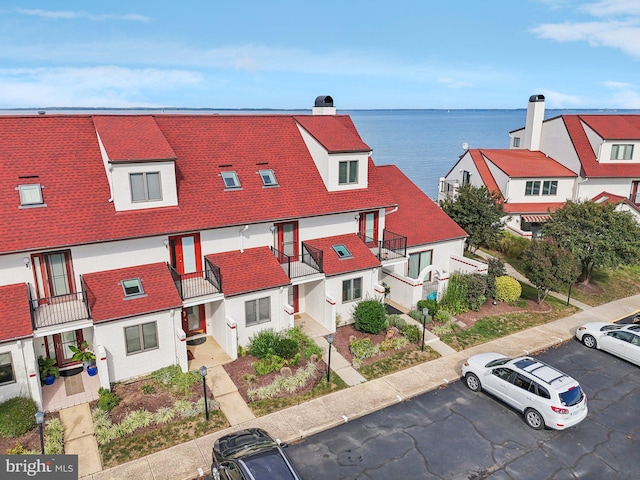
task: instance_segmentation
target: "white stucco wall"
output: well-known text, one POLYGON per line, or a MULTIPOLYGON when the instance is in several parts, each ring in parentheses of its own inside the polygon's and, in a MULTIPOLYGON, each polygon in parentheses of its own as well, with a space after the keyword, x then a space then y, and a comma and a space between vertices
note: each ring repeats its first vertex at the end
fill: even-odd
POLYGON ((543 123, 542 138, 540 149, 542 152, 571 170, 575 173, 579 175, 581 165, 562 119, 558 117, 553 119, 548 120, 543 123))
POLYGON ((341 275, 331 276, 326 279, 326 294, 335 300, 335 307, 336 315, 340 316, 342 322, 352 322, 353 309, 359 300, 378 298, 383 298, 374 291, 374 284, 378 283, 378 274, 380 269, 368 269, 341 275), (362 298, 357 300, 342 302, 342 284, 344 280, 354 279, 362 277, 362 298))
POLYGON ((604 191, 613 194, 622 196, 628 198, 631 193, 631 178, 601 178, 591 177, 587 179, 582 179, 578 182, 577 199, 582 200, 589 200, 604 191))
POLYGON ((0 386, 0 403, 10 398, 20 396, 31 397, 42 409, 42 399, 39 374, 36 357, 34 354, 33 342, 30 338, 13 342, 0 344, 0 353, 10 353, 15 378, 15 382, 5 384, 0 386))
POLYGON ((519 203, 564 202, 572 198, 576 179, 575 177, 569 178, 535 178, 519 178, 511 179, 509 183, 508 203, 519 203), (540 181, 540 195, 525 195, 526 185, 528 181, 540 181), (557 191, 555 195, 542 195, 543 186, 545 181, 557 181, 557 191))
POLYGON ((175 165, 173 161, 166 161, 162 162, 152 162, 132 163, 128 164, 122 163, 111 163, 108 168, 110 170, 114 206, 117 211, 135 210, 178 205, 177 191, 175 171, 175 165), (157 201, 137 202, 132 202, 131 197, 131 189, 129 177, 130 173, 143 173, 160 172, 161 191, 162 199, 157 201))

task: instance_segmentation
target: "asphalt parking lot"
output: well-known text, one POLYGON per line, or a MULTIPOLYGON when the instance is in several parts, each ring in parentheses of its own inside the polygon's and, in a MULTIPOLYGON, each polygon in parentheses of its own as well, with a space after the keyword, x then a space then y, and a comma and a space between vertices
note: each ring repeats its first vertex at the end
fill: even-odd
POLYGON ((640 479, 640 368, 601 351, 591 350, 574 340, 535 356, 564 371, 579 381, 588 398, 589 415, 581 424, 563 431, 535 431, 526 425, 521 414, 485 393, 473 393, 459 380, 443 388, 401 403, 310 437, 288 448, 287 452, 301 475, 305 480, 388 479, 449 479, 453 480, 506 479, 640 479))

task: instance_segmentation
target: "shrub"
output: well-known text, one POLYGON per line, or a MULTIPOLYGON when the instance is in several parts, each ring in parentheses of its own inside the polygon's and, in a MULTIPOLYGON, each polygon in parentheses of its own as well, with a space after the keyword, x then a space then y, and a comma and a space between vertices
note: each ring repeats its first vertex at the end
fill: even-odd
POLYGON ((469 310, 467 298, 467 285, 462 275, 460 274, 454 274, 450 277, 447 289, 441 302, 440 306, 455 315, 456 314, 463 313, 469 310))
POLYGON ((283 391, 293 393, 300 388, 304 387, 308 381, 316 377, 318 368, 316 363, 310 362, 305 367, 298 369, 294 375, 290 376, 284 376, 278 375, 270 385, 265 386, 254 389, 248 390, 247 393, 251 400, 262 400, 274 397, 283 391))
POLYGON ((486 299, 485 292, 486 294, 487 281, 485 275, 473 274, 465 276, 467 287, 467 300, 471 310, 478 311, 486 299))
POLYGON ((298 352, 299 347, 297 342, 290 338, 282 338, 276 345, 275 354, 285 359, 290 359, 294 357, 298 352))
POLYGON ((270 328, 259 332, 250 337, 250 341, 248 349, 250 354, 260 359, 264 358, 271 354, 275 354, 278 345, 281 339, 281 335, 270 328))
POLYGON ((115 393, 102 387, 98 389, 99 398, 98 399, 98 407, 106 412, 110 411, 118 405, 120 401, 120 397, 115 393))
POLYGON ((429 315, 433 317, 437 313, 440 308, 437 301, 435 300, 424 299, 417 302, 417 310, 422 313, 423 308, 428 308, 429 315))
POLYGON ((16 443, 15 447, 8 449, 7 448, 6 454, 11 455, 29 455, 38 454, 41 452, 33 450, 28 450, 19 443, 16 443))
POLYGON ((190 395, 192 387, 197 383, 201 382, 201 376, 198 371, 182 372, 181 368, 177 365, 171 365, 153 372, 150 376, 155 379, 164 387, 183 396, 187 396, 190 395))
POLYGON ((450 322, 452 319, 452 314, 445 310, 439 310, 436 315, 434 319, 438 322, 450 322))
MULTIPOLYGON (((322 349, 307 335, 303 331, 301 326, 296 326, 285 331, 285 338, 289 338, 295 341, 298 346, 298 352, 307 359, 312 357, 313 355, 322 356, 322 349)), ((290 364, 294 364, 292 360, 290 364)))
POLYGON ((422 322, 422 312, 417 310, 410 310, 408 313, 408 314, 411 318, 420 322, 422 322))
POLYGON ((14 397, 5 401, 0 404, 0 435, 7 438, 11 438, 19 436, 29 431, 35 427, 35 414, 38 410, 36 404, 31 398, 25 397, 14 397))
POLYGON ((285 364, 285 360, 281 357, 274 354, 265 356, 267 357, 260 359, 252 364, 254 370, 257 375, 266 375, 274 371, 280 370, 285 364))
POLYGON ((435 335, 440 336, 451 333, 458 328, 456 324, 454 322, 450 321, 445 324, 441 326, 437 326, 432 329, 434 330, 432 330, 435 335))
POLYGON ((509 302, 515 302, 520 296, 522 292, 522 288, 519 282, 514 278, 507 276, 501 276, 496 278, 496 292, 495 299, 500 301, 509 302))
POLYGON ((401 316, 396 314, 392 314, 387 317, 389 327, 395 327, 401 330, 406 326, 406 322, 401 316))
POLYGON ((416 325, 406 325, 401 331, 402 335, 409 341, 417 344, 421 342, 422 334, 421 329, 416 325))
POLYGON ((153 394, 155 391, 155 387, 151 384, 144 384, 142 387, 142 392, 147 395, 149 394, 153 394))
POLYGON ((350 343, 349 347, 351 352, 356 358, 361 359, 369 358, 377 354, 380 350, 375 346, 374 346, 370 338, 364 338, 359 340, 356 340, 350 343))
POLYGON ((381 301, 372 299, 373 300, 363 300, 356 305, 353 316, 355 320, 355 329, 361 331, 368 333, 377 334, 381 333, 388 325, 385 307, 381 301))
POLYGON ((45 454, 50 455, 58 455, 63 453, 64 447, 64 428, 61 421, 57 418, 56 418, 49 421, 44 432, 45 442, 45 454))

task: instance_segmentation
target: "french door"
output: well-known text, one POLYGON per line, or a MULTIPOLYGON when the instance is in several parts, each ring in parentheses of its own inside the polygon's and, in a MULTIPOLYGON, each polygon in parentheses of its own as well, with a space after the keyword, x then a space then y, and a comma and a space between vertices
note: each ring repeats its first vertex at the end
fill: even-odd
POLYGON ((361 236, 369 247, 373 247, 377 246, 378 234, 378 211, 373 211, 360 214, 359 227, 359 232, 361 236))
POLYGON ((202 259, 200 243, 200 236, 198 232, 192 234, 169 237, 170 259, 171 265, 181 274, 195 274, 203 271, 202 264, 202 259))
POLYGON ((274 225, 277 231, 276 244, 275 248, 278 250, 280 263, 287 261, 287 256, 294 257, 294 261, 299 254, 298 247, 298 222, 287 222, 274 225))
POLYGON ((75 292, 70 250, 35 254, 31 255, 37 292, 41 304, 51 301, 64 300, 64 296, 75 292))
POLYGON ((72 346, 79 347, 83 340, 82 330, 76 330, 50 335, 45 337, 45 348, 48 357, 56 359, 57 365, 60 368, 76 363, 72 359, 73 353, 69 347, 72 346))

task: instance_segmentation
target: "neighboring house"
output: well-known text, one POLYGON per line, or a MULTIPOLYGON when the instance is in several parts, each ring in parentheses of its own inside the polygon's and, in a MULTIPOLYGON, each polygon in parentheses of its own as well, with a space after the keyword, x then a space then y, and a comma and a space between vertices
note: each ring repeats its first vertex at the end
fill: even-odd
POLYGON ((0 117, 0 213, 4 223, 0 250, 0 400, 25 393, 43 405, 37 365, 38 356, 55 358, 61 370, 77 367, 69 348, 86 340, 96 351, 100 384, 104 387, 172 364, 188 369, 187 341, 211 339, 233 360, 254 333, 266 328, 279 330, 293 326, 296 314, 302 314, 334 332, 337 320, 351 321, 353 307, 360 299, 387 297, 408 308, 431 292, 442 292, 451 271, 486 271, 486 265, 462 258, 466 233, 394 166, 377 167, 349 116, 337 115, 331 97, 318 97, 312 115, 49 115, 0 117))
POLYGON ((529 98, 525 128, 510 132, 510 149, 489 150, 477 149, 467 151, 440 182, 438 201, 456 194, 458 186, 468 183, 478 186, 484 185, 491 191, 498 191, 503 196, 505 212, 509 214, 505 228, 527 237, 538 235, 542 224, 549 218, 549 213, 560 207, 567 201, 582 201, 594 199, 605 192, 628 200, 627 206, 640 206, 640 114, 561 115, 544 121, 545 104, 543 95, 535 95, 529 98))

